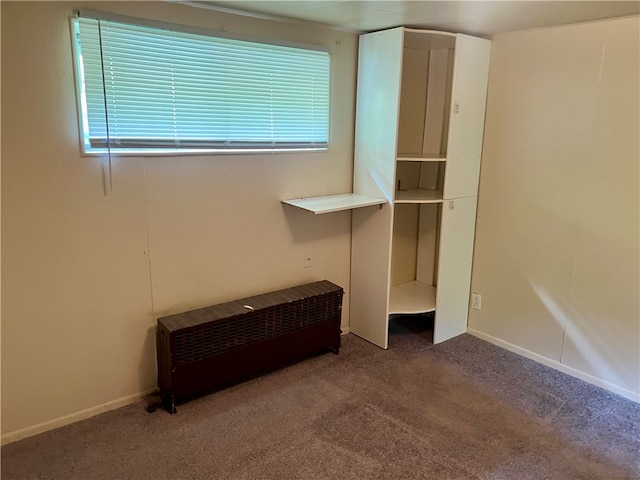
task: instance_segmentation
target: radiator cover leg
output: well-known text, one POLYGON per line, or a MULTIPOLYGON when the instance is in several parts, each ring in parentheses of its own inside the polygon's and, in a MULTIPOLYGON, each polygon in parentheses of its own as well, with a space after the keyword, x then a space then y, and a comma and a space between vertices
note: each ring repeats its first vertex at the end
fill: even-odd
POLYGON ((176 406, 176 404, 174 396, 170 394, 163 394, 162 396, 161 394, 162 403, 164 407, 167 411, 168 413, 173 414, 177 413, 176 406))

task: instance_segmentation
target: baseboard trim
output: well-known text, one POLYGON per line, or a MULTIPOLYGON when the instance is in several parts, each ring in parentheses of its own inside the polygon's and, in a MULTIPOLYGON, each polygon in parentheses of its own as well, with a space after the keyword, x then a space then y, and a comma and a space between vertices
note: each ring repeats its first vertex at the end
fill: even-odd
POLYGON ((533 352, 478 330, 472 328, 468 328, 467 333, 481 339, 515 353, 582 380, 617 394, 635 402, 640 404, 640 393, 616 385, 599 378, 533 352))
MULTIPOLYGON (((142 392, 111 401, 106 403, 64 416, 57 418, 15 431, 4 434, 0 437, 0 445, 4 445, 73 423, 90 418, 99 414, 125 406, 135 402, 147 396, 158 392, 158 388, 154 388, 142 392)), ((346 335, 350 333, 350 328, 347 326, 342 328, 341 335, 346 335)))
POLYGON ((90 418, 99 414, 119 408, 128 405, 157 392, 157 387, 146 391, 126 396, 103 404, 50 420, 28 427, 4 434, 0 438, 0 444, 4 445, 26 438, 73 423, 90 418))

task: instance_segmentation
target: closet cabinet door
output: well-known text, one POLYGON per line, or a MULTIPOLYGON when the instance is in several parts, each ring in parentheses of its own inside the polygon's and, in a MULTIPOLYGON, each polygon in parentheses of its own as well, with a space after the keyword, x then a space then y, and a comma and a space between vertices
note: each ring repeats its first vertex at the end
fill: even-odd
POLYGON ((354 193, 384 198, 392 202, 395 189, 395 166, 403 50, 404 29, 400 28, 360 35, 359 45, 355 141, 354 184, 354 193))
POLYGON ((403 27, 389 30, 361 35, 359 47, 354 176, 354 192, 386 199, 390 202, 379 209, 366 209, 354 210, 352 214, 352 251, 350 301, 350 330, 355 334, 385 349, 388 345, 388 314, 390 279, 391 237, 393 218, 392 200, 395 189, 396 152, 404 34, 403 27))
POLYGON ((381 209, 371 208, 354 210, 352 214, 352 247, 350 297, 350 331, 355 334, 384 349, 388 348, 388 333, 389 319, 388 315, 390 280, 391 236, 393 208, 386 203, 381 209))
POLYGON ((451 108, 450 115, 446 174, 444 184, 443 199, 477 196, 482 145, 491 43, 487 40, 459 34, 456 39, 451 108))
POLYGON ((442 209, 440 232, 439 266, 437 278, 437 298, 434 333, 434 343, 438 343, 466 332, 469 303, 471 273, 477 201, 477 197, 468 197, 452 200, 445 200, 442 209))

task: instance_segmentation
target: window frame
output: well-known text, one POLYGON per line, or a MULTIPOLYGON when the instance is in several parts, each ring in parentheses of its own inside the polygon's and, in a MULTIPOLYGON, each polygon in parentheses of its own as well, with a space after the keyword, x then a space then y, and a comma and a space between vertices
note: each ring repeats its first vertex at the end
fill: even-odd
POLYGON ((69 19, 71 38, 77 115, 81 156, 86 157, 107 156, 130 157, 183 156, 198 155, 249 155, 258 154, 262 155, 288 153, 304 153, 325 152, 329 151, 331 132, 331 105, 332 59, 329 46, 288 41, 278 39, 259 37, 231 32, 214 30, 182 24, 177 24, 126 16, 87 9, 78 9, 69 19), (84 68, 76 36, 79 35, 79 17, 114 22, 178 32, 182 32, 216 38, 237 40, 254 43, 287 47, 325 52, 329 56, 328 79, 326 141, 325 145, 281 148, 275 147, 219 148, 215 147, 197 148, 145 148, 141 147, 123 148, 113 148, 109 143, 103 148, 86 148, 90 145, 89 132, 88 105, 85 87, 84 68))

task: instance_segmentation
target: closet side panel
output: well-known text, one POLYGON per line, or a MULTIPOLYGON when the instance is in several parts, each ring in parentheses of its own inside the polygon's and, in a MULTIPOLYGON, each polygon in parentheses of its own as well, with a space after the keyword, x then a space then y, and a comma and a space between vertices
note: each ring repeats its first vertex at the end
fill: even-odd
POLYGON ((417 266, 416 279, 421 282, 432 286, 436 285, 437 260, 436 253, 438 249, 438 204, 424 204, 420 206, 419 216, 417 258, 417 266))
POLYGON ((350 331, 378 346, 386 349, 388 345, 388 314, 390 279, 391 243, 393 217, 393 207, 386 203, 381 209, 372 207, 352 210, 352 240, 350 322, 350 331))
POLYGON ((394 214, 392 244, 391 273, 391 285, 393 286, 416 280, 416 263, 418 252, 418 246, 417 242, 419 225, 418 223, 419 215, 419 204, 396 204, 394 207, 394 214))
POLYGON ((437 278, 437 300, 434 333, 434 343, 438 343, 466 332, 468 315, 471 273, 477 201, 477 197, 468 197, 445 201, 442 207, 440 234, 439 267, 437 278))
POLYGON ((444 121, 447 116, 445 110, 448 105, 447 100, 447 82, 449 79, 447 74, 449 57, 449 49, 431 50, 429 58, 428 81, 423 84, 427 86, 427 96, 424 125, 425 125, 422 149, 423 154, 430 154, 436 156, 446 152, 443 148, 443 133, 445 129, 444 121))
POLYGON ((395 188, 395 165, 398 125, 404 29, 399 28, 362 35, 359 44, 357 98, 356 111, 355 156, 354 169, 354 193, 384 198, 391 202, 395 188))
POLYGON ((473 196, 477 195, 483 135, 491 41, 459 34, 456 40, 449 132, 447 147, 447 160, 444 190, 444 199, 473 196))
POLYGON ((427 97, 427 82, 429 67, 429 51, 423 50, 403 48, 403 57, 400 100, 398 142, 397 153, 412 154, 419 154, 422 150, 425 121, 425 112, 427 97))

